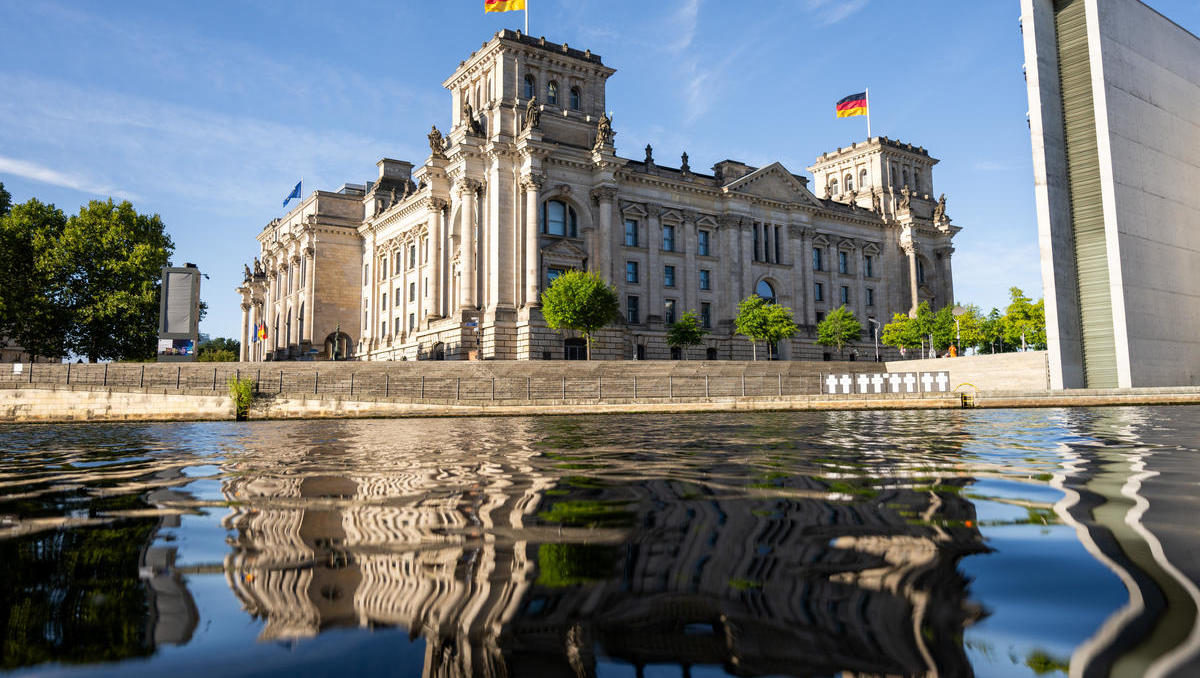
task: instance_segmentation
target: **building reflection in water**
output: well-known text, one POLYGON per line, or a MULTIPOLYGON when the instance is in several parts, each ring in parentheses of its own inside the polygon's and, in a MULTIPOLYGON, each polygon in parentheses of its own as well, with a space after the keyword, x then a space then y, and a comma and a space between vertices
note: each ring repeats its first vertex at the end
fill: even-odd
MULTIPOLYGON (((961 642, 962 630, 981 615, 956 567, 961 557, 984 550, 971 505, 958 491, 970 480, 948 476, 918 483, 863 481, 854 474, 825 471, 793 472, 795 463, 765 459, 762 446, 710 454, 702 467, 662 472, 642 454, 578 445, 596 433, 546 420, 511 420, 502 453, 491 454, 467 433, 460 441, 430 438, 438 463, 392 467, 363 453, 385 454, 390 442, 358 424, 332 433, 324 422, 319 431, 328 444, 249 446, 254 468, 233 468, 223 490, 233 509, 223 522, 234 534, 224 568, 229 585, 249 613, 264 620, 261 640, 301 638, 335 627, 396 626, 426 638, 425 676, 596 675, 598 661, 628 662, 638 672, 651 664, 717 665, 736 675, 821 675, 842 671, 858 674, 971 675, 961 642), (747 473, 761 472, 748 489, 747 473)), ((830 456, 845 452, 827 445, 830 456)))
POLYGON ((1200 476, 1190 459, 1181 468, 1172 456, 1195 447, 1195 438, 1179 438, 1177 432, 1190 427, 1170 420, 1179 411, 1167 408, 1156 411, 1166 422, 1139 408, 1107 408, 1069 412, 1066 427, 1080 442, 1062 444, 1060 450, 1066 461, 1051 483, 1065 493, 1054 509, 1057 515, 1076 530, 1079 539, 1093 556, 1117 575, 1128 591, 1129 602, 1106 620, 1089 640, 1078 647, 1071 659, 1072 676, 1154 677, 1172 675, 1200 675, 1200 627, 1197 612, 1200 608, 1200 594, 1194 581, 1174 563, 1189 563, 1195 578, 1194 538, 1178 540, 1178 526, 1192 521, 1194 495, 1183 505, 1160 487, 1155 494, 1167 505, 1150 527, 1144 520, 1152 507, 1143 490, 1144 483, 1164 483, 1158 476, 1165 471, 1170 474, 1165 483, 1195 487, 1200 476))

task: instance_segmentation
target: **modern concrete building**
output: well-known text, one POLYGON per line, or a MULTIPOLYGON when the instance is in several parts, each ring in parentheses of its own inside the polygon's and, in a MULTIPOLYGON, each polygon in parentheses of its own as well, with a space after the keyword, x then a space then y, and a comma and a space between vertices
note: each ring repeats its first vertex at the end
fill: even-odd
POLYGON ((1137 0, 1021 0, 1023 29, 1052 388, 1200 385, 1200 179, 1200 40, 1137 0))
MULTIPOLYGON (((284 218, 270 222, 257 236, 262 264, 247 268, 243 286, 243 361, 332 356, 338 331, 338 356, 372 360, 429 359, 555 359, 583 357, 583 342, 546 329, 538 298, 555 277, 570 269, 597 271, 618 289, 622 320, 594 338, 593 358, 672 358, 665 336, 669 325, 690 309, 710 331, 702 350, 709 359, 749 359, 751 344, 732 330, 738 301, 754 293, 791 307, 803 331, 793 340, 771 349, 773 357, 820 359, 828 350, 815 344, 815 327, 825 313, 844 304, 866 325, 868 317, 886 321, 929 300, 935 308, 953 302, 951 240, 958 231, 946 214, 945 201, 933 199, 933 159, 923 148, 878 136, 820 156, 810 168, 817 186, 776 162, 760 168, 725 159, 708 174, 691 169, 685 152, 677 166, 658 165, 649 146, 640 161, 618 156, 605 103, 607 79, 615 73, 596 54, 505 30, 468 57, 442 85, 451 93, 451 127, 445 136, 435 127, 429 134, 430 155, 419 165, 383 158, 375 180, 312 194, 284 218), (267 326, 267 342, 246 341, 260 322, 267 326)), ((868 325, 859 353, 872 344, 868 325)))

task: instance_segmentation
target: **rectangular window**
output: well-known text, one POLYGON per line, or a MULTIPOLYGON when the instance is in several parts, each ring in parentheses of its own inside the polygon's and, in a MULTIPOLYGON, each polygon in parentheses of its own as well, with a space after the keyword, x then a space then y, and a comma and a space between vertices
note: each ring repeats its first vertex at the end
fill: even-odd
POLYGON ((386 320, 382 321, 381 322, 381 332, 380 336, 382 337, 387 335, 387 324, 386 320))
POLYGON ((625 232, 624 245, 631 247, 638 247, 638 223, 636 220, 628 219, 625 222, 625 232))
POLYGON ((698 233, 698 241, 697 254, 701 256, 710 256, 709 242, 710 232, 706 230, 700 230, 698 233))
POLYGON ((662 228, 663 239, 662 248, 663 251, 675 251, 675 227, 672 225, 664 225, 662 228))
POLYGON ((380 306, 382 312, 387 310, 387 293, 382 293, 380 297, 380 302, 381 300, 380 306))
POLYGON ((428 264, 430 247, 429 246, 429 237, 422 238, 423 257, 423 261, 428 264))
POLYGON ((416 298, 416 285, 415 281, 409 283, 409 302, 415 302, 416 298))
POLYGON ((636 296, 627 296, 627 322, 631 324, 640 324, 639 298, 636 296))
POLYGON ((917 264, 917 276, 919 284, 925 284, 925 271, 923 263, 918 259, 917 264))
POLYGON ((866 288, 866 306, 873 307, 874 305, 874 292, 873 288, 866 288))
POLYGON ((849 286, 840 286, 840 303, 844 305, 850 303, 849 286))
POLYGON ((864 260, 865 276, 869 278, 874 278, 873 269, 873 256, 869 255, 865 255, 864 260))
POLYGON ((774 262, 779 264, 781 260, 780 253, 781 255, 780 240, 780 226, 774 226, 774 262))
POLYGON ((410 332, 414 330, 416 326, 416 317, 415 313, 409 313, 408 320, 409 330, 410 332))
POLYGON ((841 274, 849 274, 848 259, 848 253, 843 251, 838 251, 838 272, 841 274))
POLYGON ((394 291, 393 300, 394 305, 399 305, 403 297, 402 295, 403 291, 401 287, 396 287, 394 291))
POLYGON ((760 250, 760 232, 758 224, 754 224, 753 229, 753 261, 761 261, 760 250))
POLYGON ((638 283, 638 262, 630 261, 626 265, 626 283, 638 283))
POLYGON ((813 247, 813 270, 818 271, 822 271, 823 269, 822 250, 817 247, 813 247))
POLYGON ((547 268, 547 276, 548 284, 552 284, 554 280, 561 276, 565 273, 565 270, 560 268, 547 268))
POLYGON ((674 324, 676 321, 676 301, 673 299, 666 299, 664 306, 664 322, 667 324, 674 324))
POLYGON ((306 285, 306 281, 307 259, 302 259, 300 266, 300 284, 302 288, 306 285))
POLYGON ((381 258, 380 265, 379 276, 381 280, 386 279, 387 275, 388 265, 388 259, 386 256, 381 258))
POLYGON ((710 290, 710 271, 702 268, 699 272, 699 290, 710 290))
POLYGON ((823 284, 817 281, 814 285, 814 301, 823 301, 823 284))
POLYGON ((664 267, 664 286, 669 287, 675 287, 675 267, 672 265, 668 265, 664 267))
POLYGON ((819 323, 823 321, 825 317, 825 313, 821 311, 817 311, 815 315, 816 315, 816 322, 819 323))
POLYGON ((409 248, 409 260, 408 267, 411 269, 416 267, 417 259, 417 247, 414 243, 409 248))
POLYGON ((429 280, 427 276, 424 280, 423 289, 423 294, 425 298, 429 298, 429 280))
POLYGON ((401 334, 403 328, 402 324, 402 320, 400 317, 396 317, 394 322, 395 328, 395 332, 394 332, 397 336, 401 334))
POLYGON ((701 326, 704 328, 711 328, 711 304, 704 301, 701 305, 701 326))
POLYGON ((369 265, 364 263, 363 272, 363 285, 366 286, 369 281, 369 265))

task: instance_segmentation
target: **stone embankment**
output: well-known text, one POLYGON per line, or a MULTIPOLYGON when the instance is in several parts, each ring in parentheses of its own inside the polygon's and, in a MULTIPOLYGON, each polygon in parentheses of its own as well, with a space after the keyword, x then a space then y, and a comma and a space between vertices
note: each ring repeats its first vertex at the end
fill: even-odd
POLYGON ((233 377, 254 379, 259 387, 250 419, 365 417, 707 412, 730 411, 962 408, 965 394, 974 407, 1021 407, 1200 403, 1200 388, 1047 391, 1044 352, 950 359, 901 361, 888 363, 676 361, 606 362, 446 362, 199 364, 37 365, 34 370, 0 374, 0 422, 41 421, 233 420, 233 404, 226 382, 233 377), (822 395, 820 385, 826 375, 886 372, 920 372, 949 371, 955 392, 822 395))

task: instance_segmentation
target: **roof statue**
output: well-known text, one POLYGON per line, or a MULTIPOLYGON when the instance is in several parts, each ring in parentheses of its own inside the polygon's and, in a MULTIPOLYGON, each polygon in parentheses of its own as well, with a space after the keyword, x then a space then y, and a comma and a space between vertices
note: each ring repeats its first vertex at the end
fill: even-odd
POLYGON ((524 126, 522 130, 531 131, 539 128, 541 111, 535 96, 529 100, 525 112, 524 126))
POLYGON ((598 122, 596 141, 593 150, 598 151, 607 145, 611 145, 613 137, 612 120, 608 115, 602 114, 598 122))
POLYGON ((431 154, 435 158, 444 158, 445 144, 445 139, 440 131, 433 125, 431 131, 428 136, 431 154))

